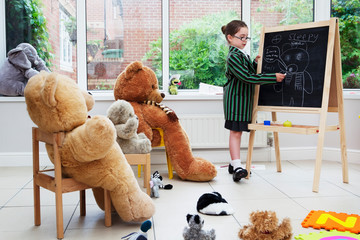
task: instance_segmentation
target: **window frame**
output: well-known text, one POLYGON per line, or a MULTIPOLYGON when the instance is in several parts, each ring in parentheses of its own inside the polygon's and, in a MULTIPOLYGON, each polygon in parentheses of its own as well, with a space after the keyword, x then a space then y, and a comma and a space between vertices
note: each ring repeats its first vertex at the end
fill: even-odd
MULTIPOLYGON (((78 84, 81 89, 87 90, 87 70, 86 47, 86 0, 78 0, 76 6, 77 28, 77 74, 78 84)), ((169 0, 162 0, 162 46, 163 68, 162 72, 163 76, 169 76, 169 0)), ((0 1, 0 12, 3 17, 0 20, 0 65, 6 60, 6 32, 5 1, 0 1)), ((314 21, 329 20, 331 15, 331 0, 324 1, 314 1, 314 21)), ((242 0, 242 19, 246 22, 250 22, 250 12, 251 0, 242 0)), ((97 95, 106 95, 113 94, 109 91, 95 91, 91 91, 97 95)), ((162 90, 162 91, 167 93, 168 87, 165 83, 162 90)), ((197 91, 190 90, 188 95, 191 94, 195 95, 197 91)), ((353 92, 360 91, 360 89, 354 89, 350 91, 353 92)), ((182 91, 188 91, 186 90, 180 90, 180 96, 182 91)))

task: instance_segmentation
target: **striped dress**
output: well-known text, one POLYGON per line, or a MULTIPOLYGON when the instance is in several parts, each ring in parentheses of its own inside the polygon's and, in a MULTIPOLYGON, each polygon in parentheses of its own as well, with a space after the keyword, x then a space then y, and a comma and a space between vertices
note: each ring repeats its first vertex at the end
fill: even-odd
POLYGON ((254 97, 255 84, 271 84, 276 83, 276 77, 275 73, 271 74, 256 74, 257 62, 251 62, 249 58, 239 49, 233 46, 230 46, 227 58, 226 75, 228 80, 224 87, 224 92, 223 99, 225 120, 232 121, 244 121, 246 122, 251 121, 254 97))

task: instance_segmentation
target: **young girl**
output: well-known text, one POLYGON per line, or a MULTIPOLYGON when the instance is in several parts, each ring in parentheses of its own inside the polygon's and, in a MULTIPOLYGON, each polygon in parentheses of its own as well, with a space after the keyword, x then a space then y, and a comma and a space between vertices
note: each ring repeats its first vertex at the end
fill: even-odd
POLYGON ((257 64, 260 57, 258 55, 252 63, 249 56, 243 51, 249 39, 247 25, 242 21, 238 20, 234 20, 221 28, 224 34, 226 39, 230 46, 227 58, 226 75, 228 80, 224 86, 224 93, 223 98, 225 121, 225 128, 230 130, 229 145, 231 161, 228 167, 228 172, 233 175, 233 180, 236 182, 248 175, 247 170, 241 167, 240 152, 240 147, 242 132, 245 131, 249 132, 248 125, 251 121, 253 104, 254 100, 253 96, 254 94, 255 84, 272 84, 280 82, 284 79, 285 75, 280 73, 266 74, 256 74, 257 64))

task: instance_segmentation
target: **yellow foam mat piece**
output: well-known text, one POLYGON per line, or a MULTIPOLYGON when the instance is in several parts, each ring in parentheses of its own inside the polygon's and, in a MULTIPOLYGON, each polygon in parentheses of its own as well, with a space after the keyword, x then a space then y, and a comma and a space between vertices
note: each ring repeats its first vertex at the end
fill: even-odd
POLYGON ((305 235, 307 234, 301 234, 295 237, 296 240, 355 240, 360 239, 360 236, 356 234, 348 232, 342 232, 335 230, 331 230, 333 231, 327 232, 323 231, 318 233, 312 233, 305 235))
POLYGON ((311 227, 315 229, 319 229, 323 228, 324 229, 329 230, 348 231, 356 234, 360 232, 360 216, 355 214, 350 215, 345 213, 328 212, 322 211, 316 211, 312 210, 303 221, 301 225, 305 228, 311 227))

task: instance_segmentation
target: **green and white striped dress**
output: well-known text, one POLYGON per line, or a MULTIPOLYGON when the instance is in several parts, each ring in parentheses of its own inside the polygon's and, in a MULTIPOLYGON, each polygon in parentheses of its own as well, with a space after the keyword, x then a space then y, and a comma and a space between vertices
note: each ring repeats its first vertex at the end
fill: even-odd
POLYGON ((256 74, 257 63, 252 61, 239 49, 233 46, 230 46, 228 55, 227 57, 226 76, 228 80, 224 87, 224 91, 223 100, 225 120, 230 121, 242 121, 247 122, 251 121, 254 97, 255 84, 272 84, 276 83, 276 77, 275 73, 271 74, 256 74))

